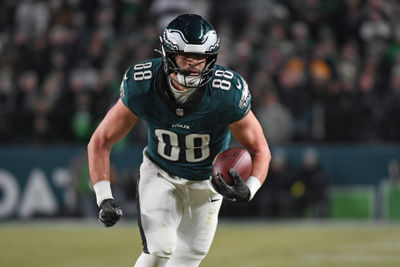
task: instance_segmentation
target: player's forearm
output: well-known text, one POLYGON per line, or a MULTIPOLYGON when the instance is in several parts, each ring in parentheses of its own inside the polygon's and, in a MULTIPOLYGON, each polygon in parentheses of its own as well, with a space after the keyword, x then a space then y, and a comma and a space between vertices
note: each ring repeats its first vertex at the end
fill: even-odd
POLYGON ((268 146, 258 148, 256 151, 250 151, 250 152, 252 159, 252 169, 251 176, 255 176, 259 179, 261 184, 263 184, 266 178, 268 172, 270 160, 271 160, 271 155, 268 146))
POLYGON ((102 141, 102 139, 95 133, 92 138, 88 145, 88 151, 89 169, 91 180, 96 196, 96 201, 99 207, 104 200, 113 198, 111 189, 110 178, 110 163, 109 156, 111 147, 112 146, 102 141))
POLYGON ((93 136, 91 140, 88 145, 88 157, 89 169, 91 181, 93 185, 100 181, 105 180, 110 180, 110 161, 109 157, 111 148, 111 145, 100 141, 96 136, 93 136))

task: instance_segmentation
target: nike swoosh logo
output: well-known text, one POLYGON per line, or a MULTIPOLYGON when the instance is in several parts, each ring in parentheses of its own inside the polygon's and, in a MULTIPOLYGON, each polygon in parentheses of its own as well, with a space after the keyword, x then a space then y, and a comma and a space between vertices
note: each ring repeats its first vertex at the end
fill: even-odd
POLYGON ((124 75, 123 79, 126 80, 130 77, 128 77, 128 73, 127 71, 124 75))
POLYGON ((241 83, 240 83, 238 79, 238 83, 236 85, 237 89, 239 89, 239 91, 242 87, 241 83))
POLYGON ((215 202, 221 200, 220 198, 214 199, 210 198, 210 202, 215 202))

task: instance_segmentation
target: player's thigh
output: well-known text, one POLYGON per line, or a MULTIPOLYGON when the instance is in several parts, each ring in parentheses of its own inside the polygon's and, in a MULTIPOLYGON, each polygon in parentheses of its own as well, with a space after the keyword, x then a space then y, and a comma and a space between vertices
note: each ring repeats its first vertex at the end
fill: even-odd
POLYGON ((176 230, 180 222, 182 210, 179 200, 176 196, 176 191, 175 186, 163 178, 157 175, 157 168, 150 164, 142 164, 140 171, 140 178, 138 186, 139 224, 143 240, 147 245, 147 250, 151 253, 154 251, 161 251, 161 254, 166 257, 173 251, 176 245, 176 230))
POLYGON ((178 225, 181 215, 181 211, 182 209, 181 204, 177 195, 175 186, 167 180, 161 177, 158 172, 157 167, 151 164, 142 163, 140 170, 140 178, 138 186, 138 190, 140 209, 141 216, 147 216, 158 221, 167 222, 174 222, 178 225))
POLYGON ((189 211, 185 211, 182 217, 182 220, 178 230, 179 246, 182 245, 179 249, 189 249, 193 253, 201 255, 205 255, 208 251, 210 247, 215 234, 218 222, 218 217, 223 197, 210 191, 205 193, 203 189, 194 193, 191 197, 191 214, 189 211))

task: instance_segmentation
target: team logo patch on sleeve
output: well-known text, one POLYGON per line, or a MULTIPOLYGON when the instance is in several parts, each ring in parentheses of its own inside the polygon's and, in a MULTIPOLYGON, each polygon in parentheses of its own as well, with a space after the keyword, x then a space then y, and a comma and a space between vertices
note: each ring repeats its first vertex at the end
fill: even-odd
POLYGON ((128 80, 129 76, 128 74, 130 69, 130 67, 125 73, 122 81, 120 87, 120 97, 123 99, 125 97, 124 90, 124 81, 128 80))
POLYGON ((124 89, 123 82, 122 80, 120 87, 120 98, 123 99, 125 97, 124 93, 124 89))
POLYGON ((243 88, 241 98, 239 102, 239 108, 242 109, 247 106, 248 102, 250 98, 250 94, 247 83, 246 82, 243 78, 242 80, 243 84, 243 88))

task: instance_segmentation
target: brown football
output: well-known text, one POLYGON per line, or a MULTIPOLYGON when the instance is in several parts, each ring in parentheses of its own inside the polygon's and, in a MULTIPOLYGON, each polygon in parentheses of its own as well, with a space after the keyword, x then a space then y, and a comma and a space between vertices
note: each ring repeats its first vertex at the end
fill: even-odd
MULTIPOLYGON (((252 162, 251 157, 248 151, 241 147, 234 147, 223 151, 218 154, 214 159, 212 166, 212 174, 214 180, 216 173, 221 173, 225 181, 229 185, 233 185, 233 180, 229 174, 229 170, 232 168, 236 169, 239 173, 244 181, 246 181, 250 174, 252 169, 252 162)), ((216 184, 219 182, 215 180, 216 184)))

